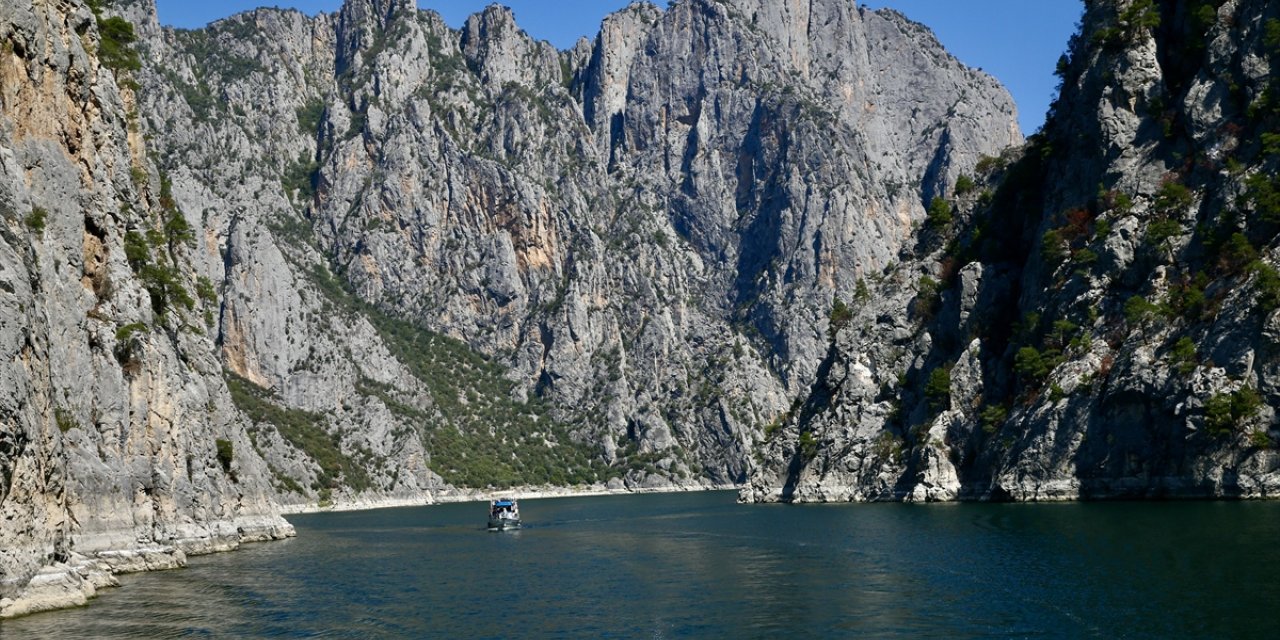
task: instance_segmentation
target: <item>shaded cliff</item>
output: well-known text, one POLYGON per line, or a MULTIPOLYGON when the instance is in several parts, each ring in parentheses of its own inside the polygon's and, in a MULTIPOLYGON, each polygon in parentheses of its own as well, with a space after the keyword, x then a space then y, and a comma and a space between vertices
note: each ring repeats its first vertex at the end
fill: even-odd
POLYGON ((1276 264, 1280 143, 1280 11, 1274 3, 1252 0, 1165 2, 1124 0, 1087 2, 1081 29, 1057 68, 1064 84, 1043 131, 1020 150, 985 160, 937 203, 917 242, 849 311, 847 326, 835 336, 823 376, 761 450, 745 500, 790 501, 1007 499, 1032 500, 1127 497, 1271 497, 1278 490, 1276 342, 1280 287, 1276 264))

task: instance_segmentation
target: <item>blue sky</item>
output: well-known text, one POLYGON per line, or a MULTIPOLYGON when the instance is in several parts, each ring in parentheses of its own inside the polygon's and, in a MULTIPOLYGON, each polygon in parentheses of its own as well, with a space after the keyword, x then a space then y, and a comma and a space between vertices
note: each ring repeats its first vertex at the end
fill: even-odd
MULTIPOLYGON (((872 8, 891 7, 930 27, 952 54, 968 65, 985 69, 1008 87, 1017 102, 1023 130, 1029 134, 1040 126, 1057 83, 1052 73, 1082 11, 1082 0, 859 0, 872 8)), ((518 23, 534 37, 549 40, 559 48, 568 48, 581 36, 594 37, 603 16, 628 4, 628 0, 503 0, 515 13, 518 23)), ((224 0, 220 2, 196 2, 192 0, 157 0, 161 23, 192 29, 236 12, 268 4, 294 7, 310 14, 338 9, 342 0, 224 0)), ((421 7, 438 11, 451 26, 460 26, 467 16, 484 8, 492 0, 418 0, 421 7)))

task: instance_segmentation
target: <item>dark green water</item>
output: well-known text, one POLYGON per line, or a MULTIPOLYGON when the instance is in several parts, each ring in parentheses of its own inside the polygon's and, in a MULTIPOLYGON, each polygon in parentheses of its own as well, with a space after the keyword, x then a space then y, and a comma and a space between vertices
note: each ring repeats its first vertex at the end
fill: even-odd
POLYGON ((734 504, 734 493, 710 493, 521 501, 525 530, 495 534, 483 530, 485 505, 471 504, 291 517, 300 535, 292 541, 249 546, 235 553, 194 558, 185 570, 122 577, 123 588, 107 590, 88 607, 0 623, 2 638, 322 637, 565 638, 964 637, 1280 637, 1280 503, 1119 503, 1032 505, 940 505, 746 506, 734 504))

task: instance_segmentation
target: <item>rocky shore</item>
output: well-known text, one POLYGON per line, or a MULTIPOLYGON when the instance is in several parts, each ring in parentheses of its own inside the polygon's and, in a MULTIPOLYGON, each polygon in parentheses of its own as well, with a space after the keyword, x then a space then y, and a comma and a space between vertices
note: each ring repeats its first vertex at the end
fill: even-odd
POLYGON ((179 538, 167 545, 145 544, 110 548, 88 553, 72 552, 41 567, 16 597, 0 598, 0 619, 65 608, 85 605, 103 588, 118 586, 117 574, 176 569, 186 566, 188 557, 236 550, 243 544, 280 540, 297 535, 293 526, 280 517, 245 517, 225 524, 216 531, 190 531, 191 537, 179 538))
POLYGON ((737 485, 700 485, 696 484, 628 487, 617 484, 613 486, 599 484, 585 487, 552 487, 548 486, 518 487, 502 490, 477 490, 467 489, 447 491, 423 497, 376 497, 336 501, 332 504, 321 506, 314 504, 285 504, 280 507, 284 515, 294 514, 355 511, 390 508, 412 507, 454 503, 484 501, 500 496, 513 496, 519 499, 531 499, 629 495, 707 491, 729 491, 742 489, 737 485))

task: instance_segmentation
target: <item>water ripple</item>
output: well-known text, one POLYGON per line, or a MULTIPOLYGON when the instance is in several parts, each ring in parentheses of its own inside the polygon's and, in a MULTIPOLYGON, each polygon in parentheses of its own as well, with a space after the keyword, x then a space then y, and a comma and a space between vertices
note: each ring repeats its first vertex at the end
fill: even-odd
POLYGON ((300 537, 287 542, 247 546, 235 553, 192 558, 186 570, 125 576, 88 607, 0 622, 0 638, 419 638, 602 637, 648 638, 822 636, 998 638, 1229 636, 1276 637, 1280 623, 1264 613, 1279 594, 1280 552, 1272 542, 1280 532, 1280 504, 963 505, 929 508, 895 505, 784 508, 735 505, 731 493, 521 501, 528 526, 519 532, 485 532, 482 503, 292 517, 300 537))

